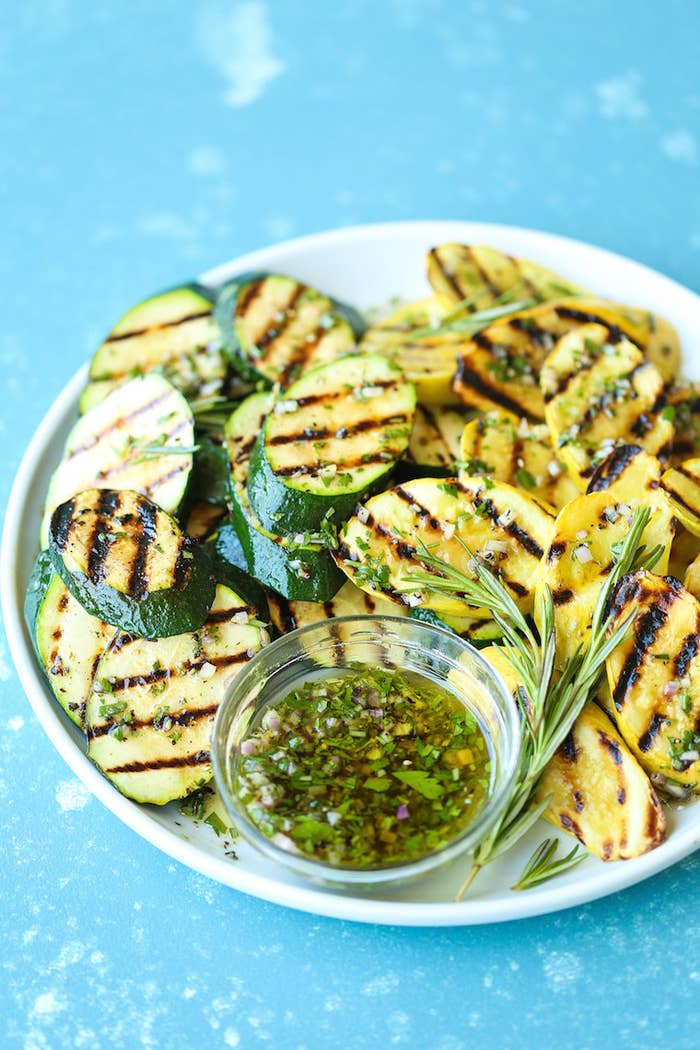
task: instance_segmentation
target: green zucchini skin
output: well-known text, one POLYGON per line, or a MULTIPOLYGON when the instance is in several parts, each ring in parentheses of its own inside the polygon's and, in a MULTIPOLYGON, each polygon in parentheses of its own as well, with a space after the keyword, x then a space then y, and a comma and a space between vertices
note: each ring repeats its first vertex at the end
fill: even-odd
POLYGON ((214 542, 215 556, 244 569, 264 586, 290 599, 313 601, 326 601, 333 597, 344 582, 344 575, 336 566, 328 550, 318 544, 298 549, 290 549, 290 541, 271 531, 266 530, 250 507, 246 487, 248 479, 252 439, 260 430, 275 397, 270 392, 262 392, 249 396, 230 416, 224 429, 231 473, 231 518, 220 530, 214 542))
POLYGON ((476 648, 486 647, 502 637, 502 631, 494 620, 486 619, 482 621, 476 621, 465 630, 457 621, 450 622, 449 616, 446 620, 431 610, 418 607, 410 610, 409 614, 410 618, 442 628, 458 635, 470 643, 476 648))
POLYGON ((316 531, 331 508, 338 523, 350 515, 360 499, 381 489, 407 447, 416 404, 414 387, 403 380, 402 372, 381 356, 354 354, 308 371, 275 402, 259 433, 251 455, 247 489, 251 507, 264 526, 282 535, 316 531))
POLYGON ((361 339, 368 327, 368 323, 363 315, 358 309, 351 305, 331 297, 331 300, 334 311, 348 323, 357 342, 361 339))
POLYGON ((223 447, 207 438, 203 437, 197 440, 198 449, 194 455, 193 467, 187 497, 187 501, 208 503, 226 507, 230 498, 230 476, 227 452, 223 447))
POLYGON ((36 655, 43 666, 42 656, 37 645, 36 630, 37 618, 47 591, 55 572, 48 550, 42 550, 36 560, 32 570, 25 595, 23 611, 26 624, 28 628, 34 650, 36 655))
POLYGON ((260 583, 249 574, 243 549, 231 519, 227 518, 221 525, 215 534, 208 539, 206 544, 216 581, 229 587, 244 598, 251 605, 255 608, 260 618, 266 621, 270 618, 266 593, 260 583))
POLYGON ((85 706, 91 689, 96 667, 105 647, 116 632, 113 627, 87 613, 70 593, 54 569, 48 551, 41 551, 33 570, 25 598, 25 617, 35 652, 54 696, 72 722, 81 729, 84 725, 85 706))
POLYGON ((320 546, 304 547, 293 551, 289 549, 287 540, 264 529, 249 507, 245 490, 236 486, 233 495, 231 520, 240 544, 249 574, 262 584, 289 599, 321 602, 329 600, 334 596, 345 581, 345 574, 337 567, 328 550, 320 546))
POLYGON ((171 636, 195 630, 204 623, 214 596, 215 586, 209 558, 204 547, 182 533, 173 519, 139 494, 106 490, 88 490, 58 507, 52 516, 49 531, 49 553, 52 564, 70 592, 89 614, 126 632, 148 639, 171 636), (151 551, 166 548, 167 565, 175 585, 142 591, 142 578, 133 574, 134 564, 120 565, 119 554, 125 548, 132 554, 135 545, 145 564, 152 555, 151 551), (90 569, 89 561, 83 570, 77 560, 87 548, 89 558, 94 556, 95 543, 108 534, 115 536, 113 540, 103 542, 102 562, 90 569), (118 568, 129 575, 129 590, 120 590, 106 581, 104 568, 109 558, 114 576, 118 568), (92 542, 82 547, 72 531, 76 527, 92 529, 92 542), (145 506, 153 523, 147 529, 139 512, 145 506), (105 500, 113 500, 113 511, 102 510, 105 500))
POLYGON ((213 292, 195 282, 170 288, 139 302, 124 314, 95 353, 90 364, 89 383, 81 396, 80 407, 81 413, 96 405, 114 388, 135 375, 156 371, 161 373, 189 400, 224 392, 230 367, 222 349, 213 315, 213 292))
POLYGON ((224 346, 234 366, 245 379, 262 383, 268 387, 278 383, 283 389, 310 367, 339 357, 356 348, 353 325, 360 326, 361 318, 351 313, 352 324, 345 314, 335 309, 333 301, 315 289, 293 278, 273 273, 247 273, 235 278, 220 288, 215 307, 215 315, 224 346), (251 312, 256 318, 251 322, 251 312))

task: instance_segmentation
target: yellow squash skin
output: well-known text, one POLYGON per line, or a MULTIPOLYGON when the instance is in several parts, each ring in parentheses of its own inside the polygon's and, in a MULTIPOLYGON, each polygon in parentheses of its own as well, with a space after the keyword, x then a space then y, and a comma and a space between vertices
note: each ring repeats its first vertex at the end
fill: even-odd
POLYGON ((657 847, 665 840, 666 824, 663 809, 648 777, 606 714, 594 703, 590 703, 580 714, 570 732, 550 762, 540 782, 538 793, 539 799, 550 798, 544 817, 577 839, 592 853, 604 861, 631 859, 657 847))
POLYGON ((700 737, 696 736, 696 727, 700 713, 700 602, 675 579, 639 571, 625 577, 615 592, 612 608, 614 615, 613 628, 635 612, 630 637, 616 648, 607 661, 607 675, 618 728, 628 746, 646 771, 667 777, 694 790, 700 779, 700 737))
POLYGON ((680 358, 677 336, 668 355, 663 351, 669 344, 665 337, 657 344, 662 327, 660 318, 654 319, 657 327, 651 332, 650 321, 644 321, 645 312, 601 300, 568 298, 540 304, 488 325, 461 347, 453 389, 456 395, 463 403, 483 410, 504 409, 537 420, 544 419, 544 401, 539 386, 540 369, 547 355, 552 351, 557 340, 569 332, 587 324, 600 324, 624 336, 640 350, 658 370, 665 384, 675 376, 680 358))
POLYGON ((493 411, 469 422, 464 427, 461 440, 461 459, 465 464, 464 473, 482 472, 494 480, 502 481, 530 492, 555 510, 560 509, 579 494, 579 488, 569 479, 567 467, 553 449, 547 426, 540 424, 532 424, 509 413, 493 411))
POLYGON ((439 331, 440 320, 446 315, 447 309, 438 296, 430 296, 403 305, 381 321, 369 327, 363 336, 359 348, 362 353, 381 354, 398 366, 415 386, 418 402, 431 405, 448 405, 459 402, 452 390, 452 382, 456 368, 457 353, 466 340, 464 334, 451 331, 439 331), (426 328, 435 328, 434 332, 426 332, 426 328))
POLYGON ((431 249, 426 256, 426 269, 429 282, 436 292, 452 305, 468 300, 472 311, 481 310, 495 304, 504 293, 511 292, 525 299, 543 300, 559 298, 563 295, 569 296, 589 294, 582 287, 565 280, 552 271, 527 259, 511 256, 487 245, 467 245, 448 241, 431 249))
POLYGON ((498 568, 518 605, 527 612, 532 610, 533 591, 542 555, 552 535, 554 519, 545 507, 526 493, 500 482, 487 485, 483 478, 442 479, 428 478, 405 483, 369 499, 346 523, 340 533, 340 545, 334 556, 340 568, 362 589, 410 607, 430 609, 440 616, 474 617, 474 609, 456 596, 417 590, 405 577, 424 570, 420 560, 420 544, 473 578, 474 574, 472 555, 460 542, 498 568))
POLYGON ((696 598, 700 598, 700 555, 687 568, 684 579, 684 585, 696 598))
POLYGON ((657 567, 662 572, 666 571, 673 534, 673 518, 666 508, 642 497, 639 503, 619 501, 614 492, 602 491, 577 497, 560 512, 555 522, 555 533, 546 553, 535 599, 535 610, 540 605, 537 597, 545 583, 550 587, 554 604, 557 645, 557 662, 560 667, 574 654, 580 645, 587 645, 592 615, 598 595, 614 561, 610 546, 621 542, 627 534, 634 509, 639 505, 652 506, 652 516, 642 536, 642 542, 648 549, 660 545, 664 550, 657 567))
POLYGON ((588 324, 575 329, 561 338, 541 367, 540 384, 545 404, 545 416, 554 443, 581 489, 585 490, 601 448, 618 444, 636 444, 654 454, 671 447, 674 433, 673 423, 659 410, 664 384, 661 374, 644 356, 640 349, 614 329, 598 324, 588 324))
POLYGON ((674 513, 685 528, 696 536, 700 536, 700 458, 688 460, 676 467, 672 467, 664 473, 661 481, 662 489, 674 513))

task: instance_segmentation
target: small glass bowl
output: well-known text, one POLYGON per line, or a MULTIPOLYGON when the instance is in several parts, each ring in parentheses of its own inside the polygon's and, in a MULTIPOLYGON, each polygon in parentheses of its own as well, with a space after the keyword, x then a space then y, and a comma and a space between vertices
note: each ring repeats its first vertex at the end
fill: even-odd
POLYGON ((513 698, 496 672, 474 647, 450 631, 412 619, 387 616, 352 616, 326 620, 290 632, 259 651, 236 677, 218 709, 212 737, 213 770, 217 788, 241 835, 256 848, 296 874, 327 885, 365 887, 415 878, 478 846, 503 810, 515 772, 520 740, 520 718, 513 698), (240 757, 240 746, 252 724, 257 726, 264 711, 310 680, 363 666, 382 667, 414 672, 450 690, 476 717, 490 751, 491 779, 489 795, 471 824, 444 846, 415 859, 365 867, 335 865, 283 848, 264 835, 252 822, 234 789, 235 774, 240 757))

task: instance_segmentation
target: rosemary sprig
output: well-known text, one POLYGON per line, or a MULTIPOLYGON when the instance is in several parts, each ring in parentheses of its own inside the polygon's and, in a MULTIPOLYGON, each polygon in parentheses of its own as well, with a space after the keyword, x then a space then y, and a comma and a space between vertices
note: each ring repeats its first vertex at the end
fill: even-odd
POLYGON ((538 300, 531 298, 516 299, 516 294, 521 294, 522 290, 514 288, 507 291, 495 299, 491 306, 479 311, 469 312, 469 308, 483 292, 483 290, 460 302, 435 325, 429 325, 410 332, 413 339, 454 332, 472 335, 487 325, 494 321, 537 305, 538 300))
POLYGON ((537 787, 544 770, 599 684, 607 657, 622 642, 635 615, 634 611, 611 631, 610 599, 622 576, 636 568, 652 568, 661 553, 659 547, 647 552, 640 540, 652 513, 649 508, 640 508, 635 512, 627 535, 613 554, 613 566, 600 590, 593 613, 588 648, 580 647, 558 676, 554 675, 556 648, 553 600, 548 586, 543 589, 538 612, 539 636, 530 626, 500 579, 462 543, 470 556, 476 579, 466 575, 423 547, 417 556, 430 572, 412 574, 406 578, 407 585, 463 598, 468 604, 488 608, 503 631, 503 652, 522 683, 521 705, 523 720, 523 732, 515 777, 509 798, 499 819, 475 851, 472 867, 456 898, 461 898, 481 869, 511 848, 530 828, 546 809, 548 799, 537 800, 537 787))
POLYGON ((540 843, 531 856, 517 881, 512 885, 510 889, 520 891, 529 889, 553 877, 570 870, 582 861, 587 855, 587 851, 575 844, 569 853, 561 858, 556 858, 559 844, 555 838, 547 838, 540 843))

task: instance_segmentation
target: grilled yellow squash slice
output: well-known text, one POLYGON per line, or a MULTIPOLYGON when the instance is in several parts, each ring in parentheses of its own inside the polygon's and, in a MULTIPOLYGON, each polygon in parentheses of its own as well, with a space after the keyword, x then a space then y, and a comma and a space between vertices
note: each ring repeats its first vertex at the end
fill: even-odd
POLYGON ((463 474, 483 474, 497 481, 503 481, 527 491, 554 508, 559 509, 579 494, 579 490, 568 476, 567 468, 553 449, 548 428, 543 424, 532 424, 509 413, 501 411, 487 413, 467 423, 463 430, 461 441, 461 459, 463 463, 463 474))
POLYGON ((653 454, 670 447, 674 432, 673 424, 661 414, 663 406, 663 379, 658 371, 634 344, 605 325, 592 324, 582 326, 561 338, 542 366, 540 384, 545 403, 545 417, 554 441, 582 490, 593 472, 595 460, 601 449, 620 443, 636 443, 653 454))
POLYGON ((666 823, 662 806, 646 774, 606 714, 594 703, 590 703, 582 712, 545 771, 538 789, 539 799, 550 798, 544 815, 551 823, 575 837, 593 854, 605 861, 630 859, 657 847, 665 839, 666 823))
POLYGON ((380 614, 394 616, 408 615, 408 608, 397 605, 379 596, 363 591, 348 580, 331 600, 321 602, 289 600, 270 590, 267 594, 271 622, 281 634, 310 624, 337 617, 380 614))
POLYGON ((638 445, 630 444, 616 446, 594 469, 586 490, 587 493, 606 491, 622 503, 630 501, 638 504, 643 497, 646 502, 652 501, 655 505, 663 506, 664 499, 660 491, 662 468, 659 460, 638 445))
POLYGON ((528 611, 532 608, 533 591, 540 561, 553 533, 554 519, 545 507, 531 496, 507 484, 466 477, 461 479, 421 479, 400 485, 370 499, 354 513, 341 530, 339 549, 333 554, 339 566, 362 590, 382 594, 401 605, 432 610, 442 616, 474 616, 472 608, 459 597, 416 589, 405 577, 424 569, 420 557, 422 544, 473 578, 473 556, 462 546, 461 539, 476 557, 480 557, 496 568, 521 608, 528 611))
POLYGON ((211 777, 210 738, 216 710, 232 678, 268 640, 268 634, 257 625, 254 610, 229 588, 219 584, 209 615, 200 631, 147 641, 129 634, 117 634, 101 657, 85 713, 90 757, 123 794, 137 801, 161 804, 186 795, 211 777))
POLYGON ((426 468, 426 472, 454 473, 460 454, 460 443, 465 424, 470 417, 468 411, 459 406, 420 405, 416 406, 406 460, 418 468, 426 468))
POLYGON ((673 534, 673 519, 667 508, 647 498, 636 501, 619 501, 613 491, 601 491, 577 497, 560 512, 556 520, 554 535, 547 549, 538 588, 548 583, 554 604, 557 641, 557 662, 560 667, 574 654, 580 645, 587 646, 592 614, 601 587, 613 563, 612 549, 624 539, 628 531, 635 507, 642 504, 652 507, 652 516, 643 534, 642 540, 648 551, 659 544, 664 550, 657 567, 661 573, 666 571, 673 534))
POLYGON ((659 370, 665 382, 672 380, 678 367, 679 353, 677 337, 671 328, 675 342, 671 343, 666 329, 671 327, 656 316, 652 319, 645 312, 599 300, 562 299, 554 302, 546 302, 494 322, 481 330, 461 348, 453 390, 462 403, 486 410, 499 407, 535 420, 544 418, 544 402, 539 387, 539 373, 545 358, 560 337, 583 325, 594 323, 608 327, 618 338, 620 333, 641 350, 659 370), (670 345, 671 354, 664 352, 670 345))
POLYGON ((381 354, 396 364, 404 373, 407 379, 415 384, 418 402, 430 404, 454 404, 457 400, 452 391, 452 383, 455 373, 458 352, 465 342, 465 335, 459 332, 440 330, 440 321, 448 312, 437 296, 430 296, 401 306, 387 317, 367 329, 360 343, 360 352, 381 354))
POLYGON ((661 482, 662 489, 670 505, 680 522, 694 535, 700 536, 700 458, 688 460, 676 467, 672 467, 664 473, 661 482))
POLYGON ((668 573, 683 581, 692 563, 700 557, 700 537, 696 536, 681 525, 677 523, 669 561, 668 573))
POLYGON ((617 647, 607 660, 607 674, 619 730, 628 746, 648 773, 659 774, 694 790, 700 780, 700 735, 697 730, 700 713, 700 602, 674 578, 638 571, 623 578, 613 597, 614 628, 634 612, 631 636, 617 647))
POLYGON ((664 411, 674 424, 675 432, 670 460, 670 466, 676 466, 697 455, 700 450, 700 383, 676 383, 667 393, 667 407, 664 411))
POLYGON ((432 248, 426 255, 427 276, 433 289, 453 305, 466 300, 471 311, 478 311, 493 305, 508 291, 525 298, 539 301, 587 294, 583 288, 565 280, 546 268, 529 260, 511 256, 493 247, 482 245, 469 245, 447 242, 432 248))
POLYGON ((688 567, 685 573, 684 582, 685 588, 691 592, 696 598, 700 598, 700 555, 688 567))

